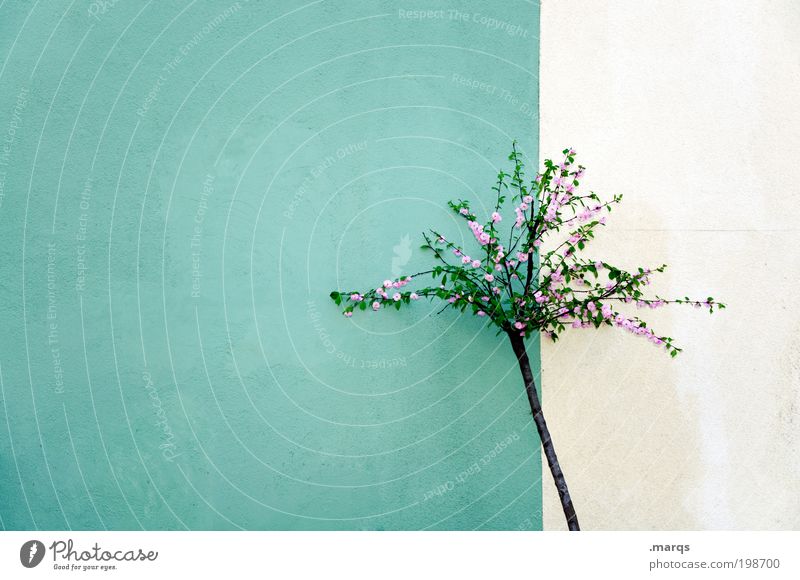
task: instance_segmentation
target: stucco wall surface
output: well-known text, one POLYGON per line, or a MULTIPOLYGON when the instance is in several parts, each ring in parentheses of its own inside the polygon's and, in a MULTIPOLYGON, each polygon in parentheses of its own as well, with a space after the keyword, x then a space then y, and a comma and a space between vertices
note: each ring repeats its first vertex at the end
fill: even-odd
MULTIPOLYGON (((666 294, 712 296, 727 303, 728 309, 715 316, 689 308, 673 308, 646 316, 658 328, 677 339, 685 351, 673 361, 646 342, 611 329, 571 333, 559 344, 542 346, 546 412, 583 526, 592 529, 800 529, 800 337, 796 287, 800 274, 800 252, 797 245, 800 136, 800 39, 800 5, 791 1, 659 2, 619 1, 601 3, 566 0, 542 3, 541 87, 541 154, 548 157, 571 145, 588 169, 584 183, 599 193, 623 193, 625 200, 591 248, 598 255, 628 266, 670 264, 653 288, 666 294)), ((551 481, 544 479, 545 529, 563 529, 563 519, 551 481)))

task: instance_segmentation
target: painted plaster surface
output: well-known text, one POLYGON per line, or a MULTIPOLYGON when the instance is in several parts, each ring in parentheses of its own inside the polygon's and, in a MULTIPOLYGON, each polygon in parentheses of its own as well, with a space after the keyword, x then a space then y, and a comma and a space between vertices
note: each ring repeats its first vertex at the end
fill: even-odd
POLYGON ((6 528, 79 529, 540 529, 541 523, 540 459, 512 349, 478 323, 422 304, 413 312, 381 312, 345 320, 327 296, 336 287, 370 286, 424 267, 418 234, 429 224, 468 238, 471 234, 450 216, 445 201, 462 196, 489 201, 493 181, 515 137, 532 160, 538 157, 538 4, 520 0, 505 3, 356 1, 4 3, 0 9, 0 141, 0 525, 6 528))
MULTIPOLYGON (((624 202, 591 250, 626 266, 671 264, 655 289, 666 294, 712 296, 727 303, 729 308, 715 317, 693 309, 672 309, 647 316, 655 326, 679 340, 686 351, 673 361, 648 344, 612 331, 574 333, 557 345, 542 346, 546 410, 582 524, 589 529, 799 529, 800 525, 800 416, 800 341, 795 287, 800 276, 800 253, 797 243, 800 130, 798 48, 799 7, 794 2, 595 2, 545 2, 542 8, 541 153, 546 156, 572 145, 588 169, 584 182, 599 192, 625 194, 624 202)), ((563 529, 561 509, 544 479, 545 529, 563 529)))

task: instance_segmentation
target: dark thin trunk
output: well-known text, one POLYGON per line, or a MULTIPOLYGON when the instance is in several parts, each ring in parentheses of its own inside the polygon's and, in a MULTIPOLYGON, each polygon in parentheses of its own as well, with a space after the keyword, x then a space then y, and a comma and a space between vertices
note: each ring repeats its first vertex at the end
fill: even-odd
POLYGON ((578 521, 565 478, 561 469, 545 419, 543 414, 529 360, 526 350, 523 337, 516 335, 511 331, 509 335, 512 346, 519 363, 535 424, 537 428, 545 455, 559 495, 569 530, 574 531, 580 530, 578 521))

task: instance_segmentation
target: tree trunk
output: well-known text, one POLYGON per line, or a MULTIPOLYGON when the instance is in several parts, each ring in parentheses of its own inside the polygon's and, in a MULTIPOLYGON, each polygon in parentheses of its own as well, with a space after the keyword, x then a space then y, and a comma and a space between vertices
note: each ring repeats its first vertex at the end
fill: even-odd
POLYGON ((565 478, 561 469, 545 419, 543 414, 530 364, 525 347, 524 338, 511 331, 509 335, 511 343, 519 364, 533 416, 550 470, 557 488, 569 530, 574 531, 580 530, 578 521, 565 478))

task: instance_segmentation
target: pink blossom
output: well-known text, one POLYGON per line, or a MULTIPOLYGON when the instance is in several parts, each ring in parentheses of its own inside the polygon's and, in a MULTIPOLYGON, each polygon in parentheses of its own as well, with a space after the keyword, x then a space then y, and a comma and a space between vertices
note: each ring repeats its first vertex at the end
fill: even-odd
POLYGON ((593 313, 596 311, 596 307, 595 303, 590 301, 586 306, 587 310, 588 310, 593 313))
POLYGON ((490 282, 494 281, 494 275, 490 274, 487 273, 484 277, 486 281, 490 282))
POLYGON ((515 210, 516 216, 515 227, 520 228, 524 222, 525 220, 524 215, 518 206, 515 210))
POLYGON ((491 237, 488 233, 484 232, 483 226, 477 222, 472 220, 468 222, 468 226, 469 226, 474 235, 481 245, 485 245, 491 241, 491 237))
POLYGON ((517 252, 516 256, 520 262, 526 262, 530 256, 526 253, 520 252, 517 252))
POLYGON ((353 313, 352 311, 347 311, 342 314, 347 317, 352 317, 353 313))
POLYGON ((375 301, 372 305, 373 310, 375 311, 379 310, 381 305, 380 304, 379 302, 375 301))
POLYGON ((401 298, 401 294, 399 293, 395 293, 392 298, 396 302, 400 300, 401 298))
POLYGON ((416 293, 412 292, 409 297, 410 297, 411 300, 416 300, 420 297, 416 293))
POLYGON ((486 315, 486 313, 482 310, 478 310, 476 314, 482 317, 486 315))
POLYGON ((519 330, 521 330, 525 328, 526 326, 526 324, 522 322, 518 321, 514 323, 514 327, 519 330))
POLYGON ((490 298, 489 296, 483 296, 481 299, 482 301, 487 302, 491 299, 490 298))
POLYGON ((529 204, 533 202, 533 197, 529 195, 527 195, 523 197, 523 202, 527 204, 529 204))
POLYGON ((468 264, 471 262, 471 258, 469 256, 465 255, 466 256, 463 256, 461 261, 462 261, 463 264, 468 264))
POLYGON ((383 282, 383 286, 386 288, 388 288, 392 286, 392 281, 390 280, 386 280, 383 282))
POLYGON ((461 208, 459 211, 460 214, 465 216, 469 214, 469 212, 467 208, 461 208))
POLYGON ((496 211, 491 214, 491 220, 493 223, 497 223, 501 221, 503 217, 496 211))
POLYGON ((477 268, 480 267, 481 263, 480 260, 473 260, 471 265, 472 265, 473 268, 477 268))
POLYGON ((351 294, 350 299, 353 301, 357 302, 362 300, 364 298, 358 293, 353 293, 355 294, 351 294))

